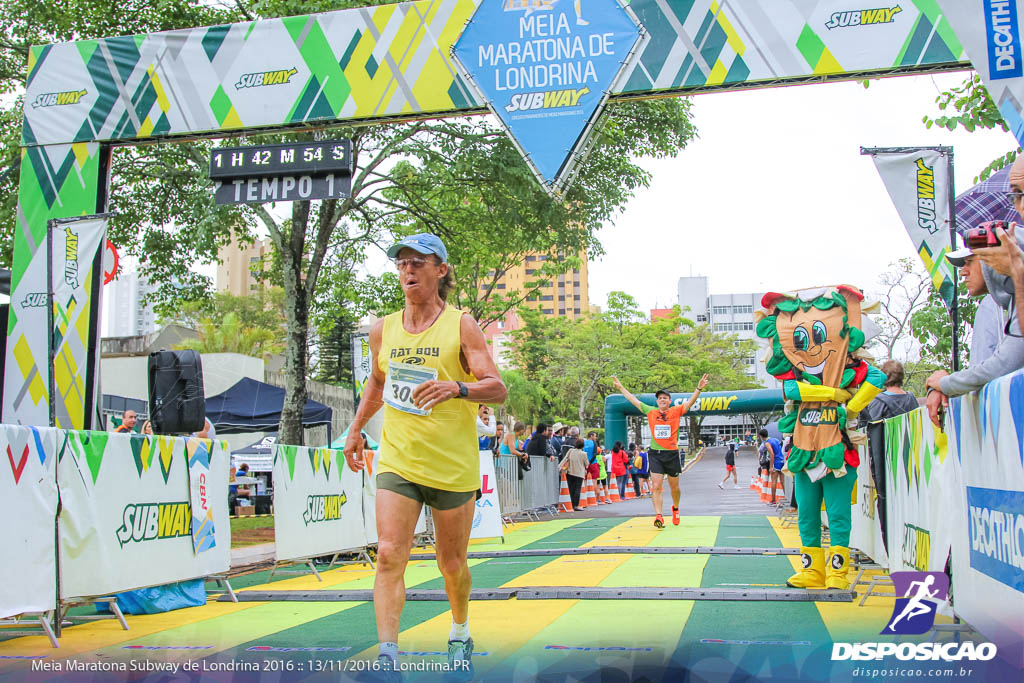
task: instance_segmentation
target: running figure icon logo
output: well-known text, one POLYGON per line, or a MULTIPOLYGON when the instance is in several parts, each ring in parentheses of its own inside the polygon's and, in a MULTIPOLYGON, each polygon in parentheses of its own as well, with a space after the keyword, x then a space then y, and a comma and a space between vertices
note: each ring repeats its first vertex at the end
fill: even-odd
POLYGON ((949 577, 943 572, 893 572, 891 577, 895 586, 896 595, 904 596, 896 599, 892 615, 888 624, 880 633, 884 635, 902 634, 907 635, 924 634, 932 628, 938 604, 948 597, 949 577))

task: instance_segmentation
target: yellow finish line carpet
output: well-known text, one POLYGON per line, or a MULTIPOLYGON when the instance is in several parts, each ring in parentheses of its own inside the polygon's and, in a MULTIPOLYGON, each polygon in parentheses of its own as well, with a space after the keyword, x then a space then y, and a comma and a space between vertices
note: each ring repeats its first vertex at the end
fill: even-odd
MULTIPOLYGON (((561 680, 605 676, 602 680, 673 679, 685 670, 697 680, 762 678, 776 680, 846 679, 854 662, 831 662, 831 643, 886 640, 878 635, 892 613, 893 599, 872 597, 863 608, 856 603, 693 600, 482 600, 471 603, 470 624, 476 647, 474 661, 478 680, 561 680)), ((157 675, 140 667, 190 662, 193 670, 175 673, 196 678, 205 670, 221 680, 338 680, 347 660, 375 660, 377 640, 372 602, 217 602, 212 598, 208 605, 155 615, 128 616, 129 632, 110 619, 66 628, 57 651, 42 637, 10 637, 0 643, 0 680, 61 680, 69 677, 67 669, 45 671, 45 663, 88 662, 121 663, 132 667, 107 676, 126 681, 157 675)), ((781 587, 799 564, 799 555, 586 554, 471 559, 474 588, 537 586, 754 588, 781 587)), ((505 542, 473 543, 470 551, 625 546, 799 547, 795 529, 781 529, 774 518, 746 515, 723 517, 684 517, 681 525, 655 530, 650 517, 553 520, 518 524, 508 531, 505 542)), ((407 601, 399 641, 402 661, 443 661, 451 618, 446 601, 407 601)), ((322 571, 323 583, 311 575, 269 577, 269 571, 232 578, 234 590, 340 590, 372 588, 373 572, 363 565, 322 571)), ((405 576, 408 589, 444 589, 434 560, 413 560, 405 576)), ((407 672, 406 680, 435 680, 439 674, 407 672)))

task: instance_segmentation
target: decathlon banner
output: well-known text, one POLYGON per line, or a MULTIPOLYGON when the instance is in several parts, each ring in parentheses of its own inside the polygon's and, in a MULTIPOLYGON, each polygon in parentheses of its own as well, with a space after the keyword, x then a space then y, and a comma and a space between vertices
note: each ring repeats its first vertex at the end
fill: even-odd
POLYGON ((885 421, 885 451, 887 474, 887 534, 891 551, 889 558, 889 571, 944 571, 950 551, 953 535, 960 522, 953 504, 962 494, 959 472, 956 459, 948 452, 946 435, 931 424, 925 407, 885 421))
POLYGON ((974 69, 978 72, 1007 125, 1020 144, 1024 147, 1024 120, 1021 107, 1024 99, 1024 55, 1022 51, 1021 27, 1024 22, 1024 4, 1018 0, 936 0, 945 17, 962 43, 974 69))
POLYGON ((952 303, 956 279, 955 269, 944 257, 951 250, 949 214, 950 194, 949 158, 947 154, 933 149, 921 149, 914 151, 892 153, 870 150, 877 169, 915 248, 929 273, 934 286, 948 306, 952 303))
POLYGON ((0 424, 0 463, 0 516, 5 522, 0 525, 0 545, 4 553, 4 561, 0 563, 0 618, 28 612, 39 612, 55 609, 56 553, 54 526, 57 508, 56 463, 59 436, 64 434, 54 429, 0 424))
POLYGON ((52 294, 49 323, 52 362, 49 384, 49 410, 55 426, 66 429, 85 429, 91 426, 98 387, 99 356, 97 349, 101 302, 102 251, 106 240, 107 216, 97 216, 80 219, 57 219, 50 222, 49 234, 50 266, 48 274, 49 290, 52 294))
POLYGON ((354 397, 357 407, 371 372, 372 355, 370 350, 368 334, 352 334, 351 338, 352 354, 352 368, 354 387, 354 397))
POLYGON ((888 555, 882 536, 881 524, 878 514, 878 496, 870 464, 868 447, 859 447, 860 463, 857 469, 856 500, 852 505, 850 546, 862 551, 883 568, 888 568, 888 555))
POLYGON ((210 458, 213 441, 191 437, 186 442, 186 453, 188 462, 191 514, 191 530, 195 554, 208 551, 216 546, 215 521, 215 508, 227 506, 226 499, 211 488, 210 458))
POLYGON ((367 544, 362 513, 362 478, 360 473, 349 471, 342 450, 284 445, 278 444, 275 452, 274 471, 275 556, 278 561, 303 559, 363 547, 367 544))
POLYGON ((58 461, 59 489, 62 508, 59 520, 60 582, 61 598, 100 596, 225 572, 230 568, 230 528, 226 506, 229 466, 228 450, 224 441, 213 441, 209 459, 208 488, 213 499, 214 538, 212 548, 197 554, 193 547, 189 473, 186 445, 190 438, 69 430, 58 461))
POLYGON ((953 536, 953 584, 954 604, 958 614, 1000 647, 1000 654, 1018 666, 1024 666, 1024 619, 1021 614, 1024 603, 1024 370, 993 380, 979 392, 952 399, 947 416, 947 427, 953 459, 959 464, 963 485, 958 496, 946 505, 958 511, 953 536))
POLYGON ((487 538, 504 537, 500 506, 496 486, 496 479, 493 453, 488 450, 479 451, 481 479, 481 498, 476 501, 476 506, 470 538, 487 538))

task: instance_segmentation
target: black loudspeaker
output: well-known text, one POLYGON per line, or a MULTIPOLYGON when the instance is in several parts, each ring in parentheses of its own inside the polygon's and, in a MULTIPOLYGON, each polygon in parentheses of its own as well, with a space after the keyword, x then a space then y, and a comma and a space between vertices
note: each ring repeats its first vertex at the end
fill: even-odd
POLYGON ((202 430, 205 425, 205 399, 200 354, 193 350, 162 350, 150 354, 148 362, 149 413, 154 432, 158 434, 192 433, 202 430))

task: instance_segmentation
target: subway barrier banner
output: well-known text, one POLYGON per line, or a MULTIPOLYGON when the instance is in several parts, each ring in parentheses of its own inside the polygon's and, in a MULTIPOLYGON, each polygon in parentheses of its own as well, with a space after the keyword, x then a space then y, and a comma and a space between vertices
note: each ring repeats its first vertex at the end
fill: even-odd
POLYGON ((864 446, 859 448, 860 462, 857 468, 856 499, 852 506, 850 546, 862 551, 883 568, 888 568, 889 564, 888 556, 882 536, 880 519, 878 515, 878 497, 869 459, 869 448, 864 446))
MULTIPOLYGON (((58 472, 62 508, 59 518, 59 541, 62 599, 99 596, 227 572, 230 566, 230 529, 226 503, 213 506, 214 546, 198 555, 193 546, 188 463, 186 455, 186 437, 154 436, 87 431, 68 431, 66 444, 59 453, 58 472)), ((227 495, 229 460, 226 442, 213 440, 209 461, 209 489, 227 495)))
POLYGON ((498 496, 493 452, 482 449, 479 453, 481 480, 481 498, 475 501, 475 510, 470 538, 487 538, 504 537, 500 505, 498 496))
POLYGON ((1000 113, 1019 144, 1024 145, 1024 118, 1021 113, 1024 100, 1024 56, 1022 49, 1021 28, 1024 23, 1024 4, 1018 0, 936 0, 945 18, 952 26, 974 68, 980 76, 992 99, 999 109, 1000 113))
POLYGON ((352 369, 356 404, 358 404, 371 373, 371 354, 368 334, 353 334, 351 338, 352 352, 352 369))
POLYGON ((951 399, 946 423, 952 452, 961 472, 962 484, 956 503, 960 510, 953 536, 953 592, 957 613, 1000 647, 1000 655, 1019 666, 1024 666, 1024 619, 1021 615, 1024 602, 1024 370, 993 380, 979 392, 951 399))
POLYGON ((191 528, 194 552, 198 554, 209 550, 216 546, 215 521, 214 522, 215 507, 226 506, 227 500, 211 489, 210 462, 210 452, 213 442, 208 439, 189 437, 185 444, 188 464, 190 499, 192 517, 191 528), (221 500, 215 499, 215 495, 221 500))
POLYGON ((956 508, 950 506, 962 494, 957 460, 948 453, 946 436, 930 422, 925 408, 885 420, 885 443, 887 475, 887 533, 892 550, 889 557, 889 571, 944 571, 951 546, 951 540, 960 521, 956 508))
POLYGON ((904 153, 873 153, 872 158, 890 196, 918 254, 927 269, 934 287, 940 294, 947 305, 951 305, 956 279, 955 269, 944 257, 951 249, 949 227, 949 168, 947 155, 934 150, 922 150, 904 153))
POLYGON ((55 606, 56 556, 54 521, 57 509, 56 456, 59 438, 64 434, 54 429, 0 424, 0 460, 0 517, 6 521, 0 527, 0 546, 4 551, 4 560, 0 564, 0 618, 24 613, 52 610, 55 606))
POLYGON ((362 547, 367 544, 362 509, 362 474, 348 469, 342 450, 277 444, 275 453, 274 470, 275 556, 278 561, 304 559, 362 547))

